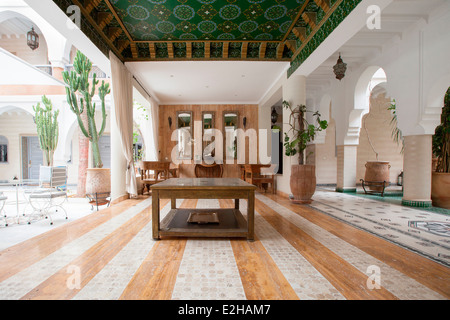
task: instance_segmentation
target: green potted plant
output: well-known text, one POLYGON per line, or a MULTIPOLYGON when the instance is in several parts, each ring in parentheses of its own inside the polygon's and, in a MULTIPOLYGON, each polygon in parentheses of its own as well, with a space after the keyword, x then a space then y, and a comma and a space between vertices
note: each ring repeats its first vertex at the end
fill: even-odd
POLYGON ((449 194, 450 186, 450 86, 445 94, 444 105, 441 116, 441 123, 435 130, 435 134, 432 141, 433 154, 437 156, 436 170, 432 174, 432 193, 431 191, 432 205, 435 206, 450 209, 450 192, 449 194))
POLYGON ((54 152, 58 145, 59 131, 58 120, 59 110, 53 111, 53 106, 51 100, 44 95, 41 100, 44 107, 41 107, 40 103, 33 107, 35 114, 34 119, 37 129, 37 135, 38 133, 40 147, 43 153, 44 166, 53 166, 53 158, 54 152))
POLYGON ((319 119, 321 116, 319 112, 313 112, 313 116, 318 124, 310 124, 306 119, 306 113, 313 111, 308 111, 305 105, 299 105, 295 108, 287 101, 282 101, 283 108, 289 109, 290 113, 289 119, 289 123, 290 128, 288 132, 285 132, 284 144, 285 148, 285 154, 290 157, 298 154, 298 164, 291 165, 290 185, 293 198, 291 198, 292 202, 302 204, 310 203, 316 187, 315 165, 305 165, 305 150, 309 142, 313 141, 317 132, 324 130, 328 127, 327 121, 319 119), (291 132, 291 138, 289 134, 291 132))
POLYGON ((100 154, 99 145, 99 140, 103 133, 106 127, 106 120, 107 116, 106 111, 105 97, 110 93, 109 83, 102 82, 101 86, 97 87, 99 82, 96 78, 95 72, 91 81, 88 79, 92 69, 92 63, 85 55, 78 51, 74 60, 73 66, 74 70, 69 73, 68 71, 63 72, 63 79, 67 86, 66 88, 67 100, 71 110, 77 116, 77 120, 82 133, 89 139, 93 157, 93 168, 88 168, 86 180, 86 193, 92 195, 99 193, 106 193, 110 192, 110 169, 104 169, 100 154), (95 117, 96 111, 96 104, 93 100, 97 90, 101 103, 101 108, 102 120, 100 130, 97 129, 97 125, 95 117), (87 120, 84 124, 82 117, 83 112, 86 116, 87 120))

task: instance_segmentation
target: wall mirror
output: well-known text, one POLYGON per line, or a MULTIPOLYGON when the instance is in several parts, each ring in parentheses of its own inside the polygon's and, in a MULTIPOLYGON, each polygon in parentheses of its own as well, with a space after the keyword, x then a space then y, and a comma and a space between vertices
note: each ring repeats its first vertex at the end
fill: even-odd
POLYGON ((206 111, 202 113, 202 126, 203 133, 202 131, 203 142, 202 147, 203 145, 203 156, 205 160, 213 158, 215 154, 215 150, 211 144, 213 144, 214 139, 212 138, 214 133, 212 129, 215 129, 215 112, 207 111, 206 111))
POLYGON ((239 117, 238 113, 233 111, 234 112, 224 112, 223 117, 224 125, 225 141, 224 146, 225 144, 225 154, 227 159, 237 159, 237 144, 236 129, 238 129, 239 123, 239 117))
POLYGON ((177 114, 178 143, 178 159, 183 160, 191 160, 193 152, 192 133, 193 131, 192 112, 186 112, 179 111, 177 114))

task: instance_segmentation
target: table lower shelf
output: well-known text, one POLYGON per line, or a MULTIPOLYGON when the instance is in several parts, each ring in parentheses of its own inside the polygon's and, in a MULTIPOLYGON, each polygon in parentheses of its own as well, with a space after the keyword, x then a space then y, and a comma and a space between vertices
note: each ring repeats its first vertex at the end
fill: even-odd
POLYGON ((252 239, 254 235, 249 235, 247 222, 240 211, 237 209, 171 209, 165 218, 161 221, 159 235, 164 236, 189 237, 244 237, 252 239), (200 224, 188 222, 189 216, 193 212, 216 212, 218 215, 219 223, 200 224))

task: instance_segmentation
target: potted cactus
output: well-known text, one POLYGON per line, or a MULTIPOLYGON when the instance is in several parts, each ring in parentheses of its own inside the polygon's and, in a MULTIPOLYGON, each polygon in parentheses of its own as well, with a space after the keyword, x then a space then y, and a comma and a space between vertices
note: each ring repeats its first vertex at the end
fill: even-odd
POLYGON ((72 112, 77 116, 77 120, 81 131, 90 141, 93 159, 93 168, 88 168, 86 180, 86 193, 90 195, 110 193, 110 169, 104 169, 100 154, 99 145, 99 139, 102 135, 106 127, 106 120, 107 116, 106 111, 105 97, 110 93, 109 83, 102 82, 98 88, 99 81, 96 78, 96 73, 93 74, 92 82, 88 81, 92 68, 92 62, 82 53, 78 51, 74 60, 74 71, 69 72, 67 71, 63 72, 63 80, 67 85, 66 89, 67 101, 72 112), (97 90, 101 103, 101 108, 102 120, 100 130, 98 129, 95 117, 96 111, 96 104, 93 100, 97 90), (83 112, 86 116, 87 120, 85 125, 82 118, 83 112))
POLYGON ((315 165, 309 165, 305 164, 305 151, 308 142, 310 142, 314 139, 317 132, 324 130, 329 126, 326 120, 320 120, 320 112, 314 112, 312 116, 316 118, 317 125, 308 123, 305 117, 306 112, 311 112, 307 110, 305 105, 300 105, 295 108, 292 107, 288 101, 283 101, 283 107, 290 110, 290 116, 289 120, 290 130, 294 135, 291 139, 285 131, 284 143, 286 156, 290 156, 299 155, 298 164, 291 166, 290 184, 292 195, 291 202, 299 204, 309 204, 316 188, 316 184, 315 165))
POLYGON ((58 123, 57 119, 59 114, 59 110, 53 111, 53 106, 51 100, 44 95, 41 100, 44 107, 41 107, 41 103, 39 103, 35 106, 32 107, 35 113, 34 120, 35 124, 36 124, 40 147, 43 152, 44 166, 53 166, 53 158, 54 152, 58 145, 59 131, 58 123))

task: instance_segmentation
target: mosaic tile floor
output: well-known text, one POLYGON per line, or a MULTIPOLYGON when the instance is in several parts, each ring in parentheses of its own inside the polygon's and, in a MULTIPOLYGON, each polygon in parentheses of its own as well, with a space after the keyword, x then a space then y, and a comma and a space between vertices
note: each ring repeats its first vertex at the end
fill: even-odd
MULTIPOLYGON (((446 299, 450 298, 450 278, 448 270, 448 235, 439 228, 437 234, 429 232, 426 224, 418 222, 448 221, 445 217, 413 211, 394 205, 337 193, 318 190, 310 207, 292 206, 288 201, 272 195, 256 194, 255 232, 256 241, 217 239, 184 239, 153 241, 151 234, 151 198, 137 201, 129 200, 116 207, 106 209, 60 226, 50 231, 0 251, 0 299, 101 299, 110 300, 125 299, 220 300, 269 299, 334 300, 357 299, 446 299), (381 287, 377 289, 369 288, 369 268, 375 265, 381 272, 381 287), (374 233, 398 243, 407 250, 374 239, 374 233), (398 257, 393 259, 383 255, 384 248, 391 248, 398 257), (423 250, 428 259, 411 253, 411 242, 416 251, 423 250), (323 217, 323 222, 318 223, 312 218, 323 217), (338 220, 330 219, 328 215, 336 216, 338 220), (418 223, 407 225, 411 220, 418 223), (437 264, 429 259, 440 260, 437 264), (409 215, 408 220, 401 217, 409 215)), ((225 206, 234 204, 216 200, 197 200, 197 208, 225 206)), ((166 215, 171 207, 169 202, 162 204, 161 216, 166 215)), ((241 211, 246 213, 246 201, 241 201, 241 211)), ((187 203, 182 200, 177 200, 177 207, 187 203)), ((1 228, 0 239, 7 228, 1 228)))
POLYGON ((328 191, 318 191, 314 197, 315 201, 310 205, 315 209, 357 227, 418 253, 445 265, 450 267, 450 215, 446 215, 427 210, 402 206, 394 202, 376 200, 372 197, 358 196, 328 191))

